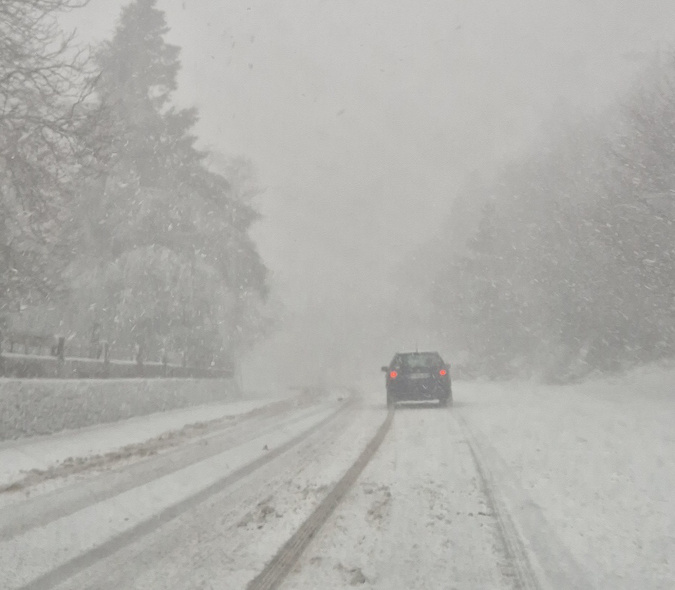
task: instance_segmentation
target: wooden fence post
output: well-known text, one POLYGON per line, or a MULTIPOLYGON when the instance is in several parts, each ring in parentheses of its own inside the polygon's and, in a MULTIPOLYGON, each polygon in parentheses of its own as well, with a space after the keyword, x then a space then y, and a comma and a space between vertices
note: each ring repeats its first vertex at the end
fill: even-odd
POLYGON ((144 354, 143 345, 138 343, 136 347, 136 358, 137 372, 139 377, 143 377, 143 365, 144 357, 143 359, 144 354))
POLYGON ((61 336, 58 336, 56 349, 57 365, 57 373, 59 378, 65 378, 65 337, 61 336))
POLYGON ((102 341, 102 352, 104 369, 103 374, 104 378, 108 378, 110 371, 110 349, 108 341, 102 341))

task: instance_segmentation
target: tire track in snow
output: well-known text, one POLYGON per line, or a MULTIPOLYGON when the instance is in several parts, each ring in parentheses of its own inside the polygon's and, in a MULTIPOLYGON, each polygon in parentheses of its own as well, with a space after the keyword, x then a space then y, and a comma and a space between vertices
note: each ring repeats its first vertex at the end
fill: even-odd
POLYGON ((116 590, 130 588, 181 590, 188 588, 220 588, 243 589, 313 511, 362 451, 374 434, 385 415, 373 424, 373 413, 365 411, 358 399, 351 409, 284 455, 190 510, 145 538, 127 547, 58 586, 58 590, 79 590, 86 588, 101 590, 116 590))
POLYGON ((247 421, 197 437, 189 446, 181 446, 124 467, 121 471, 115 470, 103 473, 90 482, 78 482, 0 509, 0 541, 7 540, 38 527, 42 527, 60 518, 66 517, 93 504, 105 501, 127 491, 180 470, 199 461, 204 460, 241 445, 268 432, 272 432, 282 426, 289 426, 314 413, 319 413, 321 408, 310 408, 298 414, 273 414, 254 421, 247 421))
POLYGON ((497 521, 500 541, 509 562, 513 567, 518 588, 524 590, 538 590, 542 588, 566 588, 578 590, 593 588, 586 574, 567 548, 558 538, 539 507, 532 500, 513 475, 511 470, 487 441, 483 441, 471 428, 459 411, 453 410, 452 414, 463 431, 477 470, 483 492, 497 521), (511 503, 520 506, 517 525, 503 498, 508 493, 511 503), (531 558, 532 553, 536 560, 538 575, 531 558), (529 542, 526 547, 520 528, 529 542))
POLYGON ((247 590, 273 590, 279 587, 316 534, 338 506, 371 459, 383 441, 391 425, 394 415, 394 408, 388 411, 386 418, 374 436, 355 462, 338 482, 310 516, 276 554, 259 575, 248 584, 247 590))
POLYGON ((301 433, 237 470, 211 484, 200 491, 166 508, 151 518, 145 520, 85 552, 78 555, 25 584, 18 587, 18 590, 47 590, 63 583, 102 560, 116 553, 127 546, 153 532, 209 498, 233 485, 302 442, 349 410, 355 404, 355 397, 351 399, 325 418, 301 433))
POLYGON ((487 588, 517 588, 512 568, 507 567, 491 510, 480 487, 474 462, 462 431, 451 424, 450 411, 419 404, 397 407, 393 424, 384 442, 335 513, 316 536, 281 588, 309 590, 320 588, 343 589, 351 585, 383 590, 404 590, 412 588, 470 590, 487 588), (372 516, 379 511, 378 491, 384 492, 386 507, 380 518, 372 516))

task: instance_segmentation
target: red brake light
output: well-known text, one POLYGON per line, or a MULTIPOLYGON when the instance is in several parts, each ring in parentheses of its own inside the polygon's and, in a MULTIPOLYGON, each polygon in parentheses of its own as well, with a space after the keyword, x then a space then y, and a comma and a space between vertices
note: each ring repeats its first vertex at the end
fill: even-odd
POLYGON ((395 379, 398 375, 399 374, 395 371, 391 371, 389 375, 391 379, 395 379))
POLYGON ((444 369, 441 369, 439 372, 439 373, 441 376, 445 376, 447 373, 448 372, 444 369))

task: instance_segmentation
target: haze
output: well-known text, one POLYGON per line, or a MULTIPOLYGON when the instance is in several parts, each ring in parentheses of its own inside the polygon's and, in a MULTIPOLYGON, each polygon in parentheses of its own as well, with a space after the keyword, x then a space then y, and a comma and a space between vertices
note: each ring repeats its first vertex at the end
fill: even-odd
MULTIPOLYGON (((394 274, 401 261, 433 235, 450 213, 453 197, 469 174, 489 175, 501 161, 528 147, 541 127, 559 106, 593 112, 616 100, 639 66, 644 64, 675 35, 675 3, 663 0, 510 1, 300 0, 265 2, 160 0, 171 30, 168 40, 182 47, 179 103, 198 107, 202 118, 197 129, 203 144, 222 153, 247 155, 255 164, 263 191, 256 203, 264 216, 254 233, 264 259, 273 271, 273 301, 284 308, 276 334, 253 352, 244 369, 245 386, 260 387, 269 382, 312 382, 375 371, 399 348, 431 345, 409 311, 414 289, 401 294, 394 274)), ((83 42, 94 43, 111 36, 122 1, 93 0, 87 8, 69 15, 65 25, 77 27, 83 42)))

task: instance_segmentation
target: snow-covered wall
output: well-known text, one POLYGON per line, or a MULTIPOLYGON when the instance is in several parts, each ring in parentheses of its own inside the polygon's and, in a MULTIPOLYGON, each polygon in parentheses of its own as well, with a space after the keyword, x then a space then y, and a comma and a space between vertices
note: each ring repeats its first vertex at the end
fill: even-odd
POLYGON ((199 379, 130 379, 108 380, 28 380, 0 379, 0 440, 55 433, 65 429, 71 429, 109 422, 113 422, 130 417, 240 397, 235 380, 199 379))

